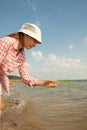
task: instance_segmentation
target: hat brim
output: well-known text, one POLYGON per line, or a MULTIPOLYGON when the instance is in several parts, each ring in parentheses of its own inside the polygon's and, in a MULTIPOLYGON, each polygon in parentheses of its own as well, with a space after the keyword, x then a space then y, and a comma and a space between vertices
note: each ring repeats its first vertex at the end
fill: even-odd
POLYGON ((30 31, 30 34, 28 30, 28 33, 23 31, 17 31, 19 32, 14 32, 7 35, 10 36, 17 34, 21 32, 33 38, 40 44, 42 43, 42 41, 37 39, 35 35, 32 33, 30 31))
POLYGON ((20 30, 17 32, 21 32, 28 35, 29 36, 35 39, 38 43, 42 43, 41 38, 40 40, 38 36, 37 38, 36 35, 30 31, 28 29, 28 31, 24 29, 20 30))

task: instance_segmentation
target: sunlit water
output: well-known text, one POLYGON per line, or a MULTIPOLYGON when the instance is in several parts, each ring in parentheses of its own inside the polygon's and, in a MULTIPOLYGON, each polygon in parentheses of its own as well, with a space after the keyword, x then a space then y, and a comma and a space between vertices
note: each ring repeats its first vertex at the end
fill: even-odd
MULTIPOLYGON (((22 83, 16 83, 15 82, 14 87, 18 94, 16 97, 16 99, 19 99, 27 101, 27 105, 26 109, 27 109, 23 115, 25 118, 25 124, 27 125, 27 130, 29 130, 28 127, 28 125, 32 125, 31 124, 36 128, 35 130, 87 130, 87 83, 86 81, 82 82, 78 81, 79 82, 65 83, 60 83, 59 87, 51 89, 44 87, 37 87, 33 89, 29 87, 22 83)), ((13 90, 11 90, 11 95, 14 95, 13 97, 15 98, 15 96, 13 90)), ((23 129, 23 124, 22 127, 23 129)), ((35 129, 31 129, 33 130, 35 129)))

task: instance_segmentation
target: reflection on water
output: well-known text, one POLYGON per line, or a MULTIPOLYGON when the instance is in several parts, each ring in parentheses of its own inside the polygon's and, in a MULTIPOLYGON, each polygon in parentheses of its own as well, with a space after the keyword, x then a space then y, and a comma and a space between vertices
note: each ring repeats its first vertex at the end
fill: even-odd
MULTIPOLYGON (((87 82, 83 82, 77 81, 79 82, 65 83, 60 83, 60 85, 59 87, 50 89, 45 87, 37 87, 33 89, 32 89, 28 87, 22 83, 15 83, 14 86, 17 91, 18 92, 20 93, 16 98, 23 100, 27 100, 27 104, 25 109, 23 110, 26 111, 22 113, 22 117, 20 118, 24 118, 23 122, 21 122, 22 127, 21 130, 24 126, 25 123, 27 125, 27 130, 29 130, 28 127, 30 125, 31 125, 35 128, 38 130, 87 130, 87 82)), ((13 91, 10 93, 13 94, 13 91)), ((32 130, 36 130, 36 129, 32 129, 32 130)))

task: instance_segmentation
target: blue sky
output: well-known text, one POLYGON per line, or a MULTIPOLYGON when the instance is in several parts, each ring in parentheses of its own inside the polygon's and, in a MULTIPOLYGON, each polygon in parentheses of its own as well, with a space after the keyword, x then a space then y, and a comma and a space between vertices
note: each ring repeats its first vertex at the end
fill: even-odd
MULTIPOLYGON (((42 44, 37 46, 37 47, 30 50, 25 50, 26 54, 26 60, 28 64, 29 68, 29 73, 34 77, 36 77, 40 79, 86 79, 87 77, 87 24, 87 0, 35 0, 2 0, 0 3, 0 36, 3 36, 12 32, 14 32, 18 31, 23 23, 28 22, 34 23, 38 25, 41 29, 42 33, 42 38, 43 42, 42 44)), ((12 74, 18 75, 18 74, 17 70, 12 74)))

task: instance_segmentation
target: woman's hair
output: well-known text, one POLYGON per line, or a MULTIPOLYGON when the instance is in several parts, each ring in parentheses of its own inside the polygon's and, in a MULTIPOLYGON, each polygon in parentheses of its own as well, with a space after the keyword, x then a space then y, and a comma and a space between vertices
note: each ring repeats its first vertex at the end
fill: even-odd
POLYGON ((19 38, 19 34, 17 33, 13 33, 6 35, 13 38, 14 38, 18 40, 19 38))
POLYGON ((20 41, 18 42, 23 44, 21 45, 24 45, 24 33, 20 32, 16 32, 18 33, 13 33, 6 36, 8 36, 16 39, 20 41))
POLYGON ((18 33, 19 39, 19 44, 20 42, 23 46, 24 44, 24 33, 20 32, 18 33))

